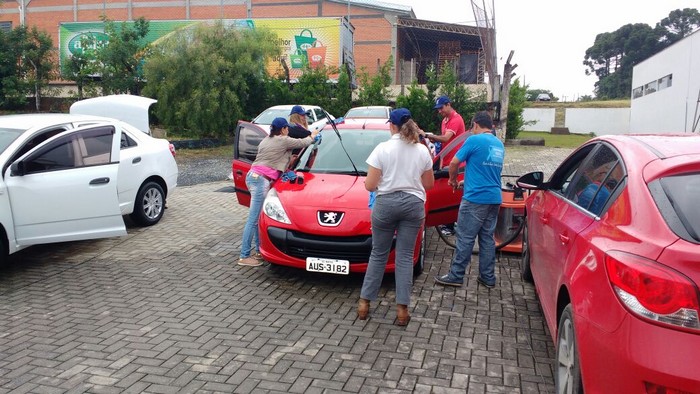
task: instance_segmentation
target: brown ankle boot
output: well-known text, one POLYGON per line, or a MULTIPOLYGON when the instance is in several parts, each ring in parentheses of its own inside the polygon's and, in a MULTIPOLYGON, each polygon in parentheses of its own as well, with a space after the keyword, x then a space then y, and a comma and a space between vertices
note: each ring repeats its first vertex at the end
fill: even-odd
POLYGON ((397 306, 397 312, 396 325, 401 326, 406 326, 409 322, 411 317, 410 316, 408 310, 407 305, 403 305, 399 304, 397 306))
POLYGON ((370 304, 370 301, 362 298, 360 298, 358 302, 357 313, 359 320, 366 320, 368 316, 370 304))

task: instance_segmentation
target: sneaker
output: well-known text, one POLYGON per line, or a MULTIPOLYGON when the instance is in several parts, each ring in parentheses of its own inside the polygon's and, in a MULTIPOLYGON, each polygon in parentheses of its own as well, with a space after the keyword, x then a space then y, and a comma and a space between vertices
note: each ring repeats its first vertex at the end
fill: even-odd
POLYGON ((491 284, 488 283, 483 279, 479 276, 478 278, 477 276, 477 282, 482 285, 490 289, 495 288, 495 283, 491 284))
POLYGON ((262 261, 261 261, 257 259, 252 256, 249 257, 240 259, 239 258, 238 265, 244 266, 255 267, 259 266, 263 264, 262 261))
POLYGON ((453 230, 446 226, 440 226, 440 231, 443 236, 451 236, 455 234, 455 233, 453 230))
POLYGON ((251 256, 254 258, 258 260, 264 261, 264 260, 263 256, 259 253, 255 253, 251 256))
POLYGON ((462 280, 453 279, 448 275, 450 274, 446 274, 441 276, 436 276, 434 279, 436 283, 443 285, 450 286, 458 286, 456 287, 462 286, 463 282, 462 280))

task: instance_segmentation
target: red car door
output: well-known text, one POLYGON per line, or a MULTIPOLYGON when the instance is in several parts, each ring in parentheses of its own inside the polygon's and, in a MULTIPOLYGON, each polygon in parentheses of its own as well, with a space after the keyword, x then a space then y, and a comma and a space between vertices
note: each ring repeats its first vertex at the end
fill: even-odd
MULTIPOLYGON (((457 151, 464 143, 469 134, 465 133, 454 139, 450 144, 446 145, 434 159, 434 163, 435 183, 433 188, 427 191, 426 204, 426 221, 425 226, 430 227, 442 224, 447 224, 456 222, 459 207, 462 196, 462 190, 454 190, 448 183, 448 170, 449 162, 445 162, 446 157, 452 158, 457 151)), ((464 176, 464 166, 462 163, 458 176, 458 180, 463 180, 464 176)))
POLYGON ((234 158, 232 164, 232 172, 235 191, 239 204, 246 206, 250 206, 250 194, 247 188, 245 181, 246 176, 256 157, 259 143, 269 134, 264 129, 250 122, 239 121, 235 134, 234 141, 234 158))

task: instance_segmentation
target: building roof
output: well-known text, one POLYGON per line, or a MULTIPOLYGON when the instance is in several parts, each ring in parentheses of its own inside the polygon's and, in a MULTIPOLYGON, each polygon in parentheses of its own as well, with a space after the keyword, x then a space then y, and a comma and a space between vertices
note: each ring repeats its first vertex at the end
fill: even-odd
POLYGON ((415 15, 411 6, 401 5, 388 2, 372 0, 327 0, 327 1, 341 4, 357 6, 392 12, 415 18, 415 15))

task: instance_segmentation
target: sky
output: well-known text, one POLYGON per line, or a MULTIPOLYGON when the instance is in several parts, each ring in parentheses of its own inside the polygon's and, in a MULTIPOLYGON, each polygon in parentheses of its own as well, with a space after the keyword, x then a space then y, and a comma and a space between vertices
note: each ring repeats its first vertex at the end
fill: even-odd
MULTIPOLYGON (((583 62, 586 50, 593 46, 597 34, 614 31, 628 23, 646 23, 653 27, 673 10, 687 8, 700 9, 700 0, 482 0, 475 0, 478 5, 494 6, 499 75, 503 72, 503 67, 511 50, 515 52, 510 64, 517 64, 516 77, 531 89, 549 90, 562 101, 574 101, 580 96, 593 94, 594 84, 598 79, 594 76, 586 76, 583 62)), ((417 18, 421 19, 475 26, 475 19, 470 0, 383 0, 392 3, 412 6, 417 18)))

